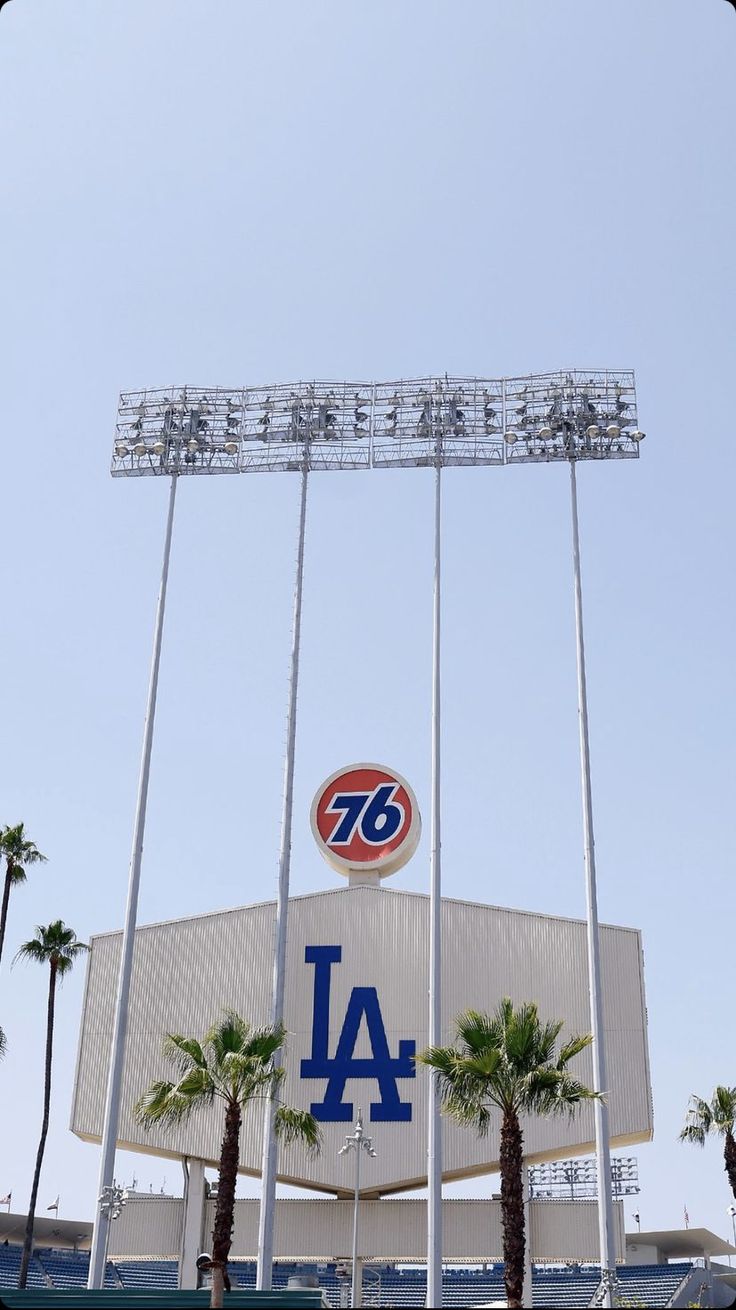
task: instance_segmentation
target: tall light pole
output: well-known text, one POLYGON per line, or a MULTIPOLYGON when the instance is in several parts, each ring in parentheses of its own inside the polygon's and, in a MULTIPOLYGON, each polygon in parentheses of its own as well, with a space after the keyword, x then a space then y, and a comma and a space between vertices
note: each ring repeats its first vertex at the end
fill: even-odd
POLYGON ((113 1179, 120 1113, 120 1106, 139 891, 147 806, 162 640, 178 474, 175 463, 172 468, 162 567, 154 629, 153 649, 143 737, 142 753, 129 874, 128 893, 118 982, 111 1056, 107 1084, 102 1137, 97 1207, 89 1265, 88 1286, 92 1289, 104 1287, 106 1241, 110 1223, 102 1224, 102 1204, 114 1183, 113 1179))
MULTIPOLYGON (((437 435, 435 480, 433 618, 432 724, 430 895, 429 970, 429 1045, 439 1047, 442 1041, 441 992, 442 953, 441 948, 441 705, 440 659, 441 655, 441 465, 443 425, 440 411, 437 435)), ((438 1075, 434 1069, 430 1074, 428 1092, 428 1194, 427 1217, 427 1307, 442 1307, 442 1130, 438 1075)))
MULTIPOLYGON (((273 971, 272 1006, 271 1021, 274 1026, 282 1024, 284 1015, 288 905, 292 835, 293 791, 296 734, 296 721, 304 562, 304 556, 309 458, 305 447, 302 470, 296 577, 295 583, 287 723, 287 741, 285 762, 276 921, 276 940, 273 971)), ((264 1104, 264 1123, 257 1270, 257 1290, 271 1290, 272 1277, 277 1165, 276 1112, 278 1107, 275 1095, 264 1104)), ((280 1051, 275 1062, 280 1062, 280 1051)))
MULTIPOLYGON (((733 1243, 736 1247, 736 1207, 732 1203, 727 1209, 727 1213, 731 1216, 732 1223, 733 1243)), ((729 1254, 729 1266, 731 1266, 732 1257, 729 1254)))
MULTIPOLYGON (((562 377, 551 375, 513 380, 506 383, 506 440, 511 452, 510 459, 520 462, 568 461, 570 470, 574 589, 585 878, 586 884, 588 972, 594 1091, 608 1093, 606 1066, 593 819, 577 497, 576 465, 579 460, 635 457, 644 434, 636 427, 636 407, 633 375, 604 372, 597 374, 570 373, 562 377)), ((616 1278, 609 1116, 607 1101, 598 1099, 594 1103, 602 1306, 613 1306, 616 1278)))
POLYGON ((351 1305, 356 1308, 362 1304, 362 1280, 358 1260, 360 1177, 361 1156, 364 1151, 373 1159, 377 1154, 372 1145, 372 1138, 364 1134, 361 1109, 359 1107, 354 1133, 346 1136, 344 1145, 337 1154, 342 1155, 354 1152, 355 1156, 354 1201, 352 1247, 352 1276, 351 1305))

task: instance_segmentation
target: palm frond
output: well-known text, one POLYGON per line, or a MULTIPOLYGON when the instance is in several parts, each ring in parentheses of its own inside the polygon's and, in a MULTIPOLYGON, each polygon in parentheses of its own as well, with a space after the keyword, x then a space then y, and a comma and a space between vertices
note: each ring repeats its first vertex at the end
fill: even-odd
POLYGON ((14 958, 14 962, 19 959, 31 960, 35 962, 53 964, 59 976, 63 977, 73 966, 75 959, 89 949, 86 944, 78 940, 75 931, 64 924, 62 920, 56 920, 47 925, 37 925, 34 938, 21 945, 14 958))
POLYGON ((500 1032, 497 1017, 493 1017, 485 1013, 470 1009, 458 1016, 455 1022, 457 1039, 472 1053, 479 1053, 490 1048, 497 1048, 500 1043, 500 1032))
POLYGON ((686 1123, 678 1136, 678 1140, 682 1142, 686 1142, 704 1147, 706 1139, 706 1131, 701 1124, 693 1122, 691 1123, 686 1123))
POLYGON ((562 1071, 573 1058, 591 1045, 593 1041, 593 1035, 589 1033, 573 1035, 568 1041, 563 1044, 559 1052, 556 1064, 557 1069, 562 1071))
POLYGON ((228 1053, 241 1051, 246 1043, 252 1031, 250 1025, 233 1010, 227 1010, 219 1021, 212 1026, 204 1038, 204 1047, 210 1049, 216 1064, 221 1064, 228 1053))
POLYGON ((278 1107, 275 1118, 275 1132, 280 1141, 286 1146, 296 1142, 303 1144, 311 1156, 319 1152, 322 1141, 322 1135, 317 1121, 311 1113, 283 1105, 278 1107))
POLYGON ((0 854, 4 854, 11 865, 24 866, 46 861, 46 857, 40 852, 33 842, 25 837, 24 823, 13 826, 7 826, 0 829, 0 854))
POLYGON ((704 1146, 706 1138, 714 1127, 711 1107, 707 1101, 692 1093, 686 1115, 686 1122, 679 1135, 679 1140, 689 1142, 696 1145, 704 1146))
POLYGON ((135 1105, 133 1111, 134 1119, 146 1129, 155 1123, 166 1127, 171 1127, 186 1121, 201 1099, 194 1095, 183 1093, 180 1088, 170 1082, 160 1080, 152 1083, 135 1105))
POLYGON ((717 1121, 721 1132, 732 1130, 736 1116, 736 1089, 720 1085, 715 1088, 711 1104, 714 1121, 717 1121))
POLYGON ((167 1034, 163 1047, 163 1053, 168 1060, 184 1071, 190 1068, 192 1064, 202 1068, 206 1068, 206 1060, 200 1043, 194 1038, 189 1038, 179 1034, 167 1034))
POLYGON ((287 1032, 283 1024, 264 1026, 252 1030, 248 1039, 243 1048, 243 1053, 265 1064, 271 1061, 285 1043, 287 1032))
POLYGON ((7 1046, 7 1039, 4 1030, 0 1026, 0 1058, 4 1058, 6 1052, 7 1046))

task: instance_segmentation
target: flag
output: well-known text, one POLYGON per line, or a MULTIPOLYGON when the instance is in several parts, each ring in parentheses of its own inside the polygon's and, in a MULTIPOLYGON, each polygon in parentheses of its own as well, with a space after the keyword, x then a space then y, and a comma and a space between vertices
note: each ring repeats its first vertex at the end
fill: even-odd
POLYGON ((59 1202, 60 1198, 58 1194, 55 1202, 48 1206, 46 1210, 55 1210, 58 1214, 59 1202))
POLYGON ((689 1215, 686 1206, 684 1208, 684 1219, 685 1227, 688 1228, 689 1226, 689 1215))
POLYGON ((4 1205, 7 1204, 8 1206, 11 1204, 12 1192, 10 1192, 5 1196, 0 1199, 0 1205, 4 1205))

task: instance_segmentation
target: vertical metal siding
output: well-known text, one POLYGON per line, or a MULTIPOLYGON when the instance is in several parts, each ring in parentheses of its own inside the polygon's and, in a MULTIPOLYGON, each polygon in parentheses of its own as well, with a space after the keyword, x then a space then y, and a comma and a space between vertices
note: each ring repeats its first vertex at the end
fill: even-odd
MULTIPOLYGON (((321 1260, 348 1258, 352 1243, 352 1201, 290 1199, 277 1201, 275 1243, 276 1259, 321 1260)), ((598 1261, 597 1207, 595 1203, 581 1201, 531 1202, 528 1238, 533 1261, 598 1261)), ((426 1200, 403 1199, 361 1202, 360 1255, 368 1260, 421 1261, 426 1259, 426 1200)), ((114 1223, 110 1243, 112 1256, 178 1258, 184 1202, 155 1197, 133 1199, 114 1223)), ((500 1261, 503 1255, 500 1204, 497 1200, 443 1200, 443 1258, 448 1261, 500 1261)), ((256 1258, 258 1236, 258 1200, 237 1200, 231 1258, 256 1258)), ((616 1256, 623 1259, 625 1249, 623 1206, 619 1200, 614 1205, 616 1256)), ((214 1221, 215 1202, 205 1204, 204 1245, 208 1249, 214 1221)))
MULTIPOLYGON (((225 1008, 232 1007, 255 1023, 268 1022, 275 905, 270 903, 137 930, 120 1139, 129 1148, 218 1161, 222 1128, 218 1108, 193 1117, 185 1127, 145 1132, 133 1121, 132 1105, 152 1080, 172 1072, 160 1053, 162 1038, 170 1030, 200 1035, 225 1008)), ((325 1081, 300 1079, 300 1060, 310 1054, 314 967, 304 963, 305 945, 341 945, 343 961, 332 968, 329 1051, 333 1054, 353 986, 376 986, 391 1053, 396 1055, 400 1039, 415 1038, 418 1051, 426 1044, 428 901, 424 895, 360 886, 293 899, 290 909, 286 1019, 289 1034, 285 1098, 302 1108, 324 1099, 325 1081)), ((444 901, 443 1027, 445 1040, 451 1040, 454 1015, 467 1007, 492 1009, 504 994, 518 1001, 538 1000, 544 1017, 566 1019, 566 1033, 589 1030, 585 923, 449 900, 444 901)), ((652 1118, 639 933, 631 929, 603 927, 601 933, 612 1138, 627 1143, 651 1137, 652 1118)), ((81 1136, 100 1138, 121 935, 93 938, 71 1126, 81 1136)), ((426 1078, 419 1068, 415 1078, 397 1081, 401 1099, 412 1103, 412 1123, 371 1123, 378 1158, 365 1163, 364 1189, 375 1192, 421 1182, 426 1176, 426 1078)), ((284 1179, 349 1193, 352 1185, 350 1162, 335 1155, 350 1124, 326 1123, 322 1155, 310 1160, 298 1146, 282 1151, 279 1169, 284 1179)), ((587 1106, 575 1120, 529 1121, 524 1126, 526 1156, 543 1159, 593 1149, 593 1111, 587 1106)), ((497 1125, 483 1141, 448 1121, 445 1134, 444 1173, 453 1178, 497 1168, 497 1125)), ((255 1175, 260 1169, 261 1114, 251 1110, 244 1122, 240 1167, 255 1175)), ((362 1106, 369 1123, 369 1103, 379 1098, 376 1081, 349 1080, 344 1098, 362 1106)), ((591 1080, 591 1055, 585 1051, 574 1066, 581 1079, 591 1080)), ((363 1023, 354 1055, 367 1059, 372 1053, 363 1023)))

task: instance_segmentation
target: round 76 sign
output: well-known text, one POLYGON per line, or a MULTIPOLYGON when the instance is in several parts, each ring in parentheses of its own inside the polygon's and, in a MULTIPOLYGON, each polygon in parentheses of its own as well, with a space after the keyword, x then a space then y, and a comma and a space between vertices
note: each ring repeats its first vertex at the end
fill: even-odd
POLYGON ((375 764, 356 764, 337 770, 318 789, 311 806, 311 826, 317 844, 327 862, 337 871, 346 875, 364 872, 384 877, 394 873, 409 860, 417 848, 421 831, 421 821, 416 797, 406 780, 394 770, 375 764))

